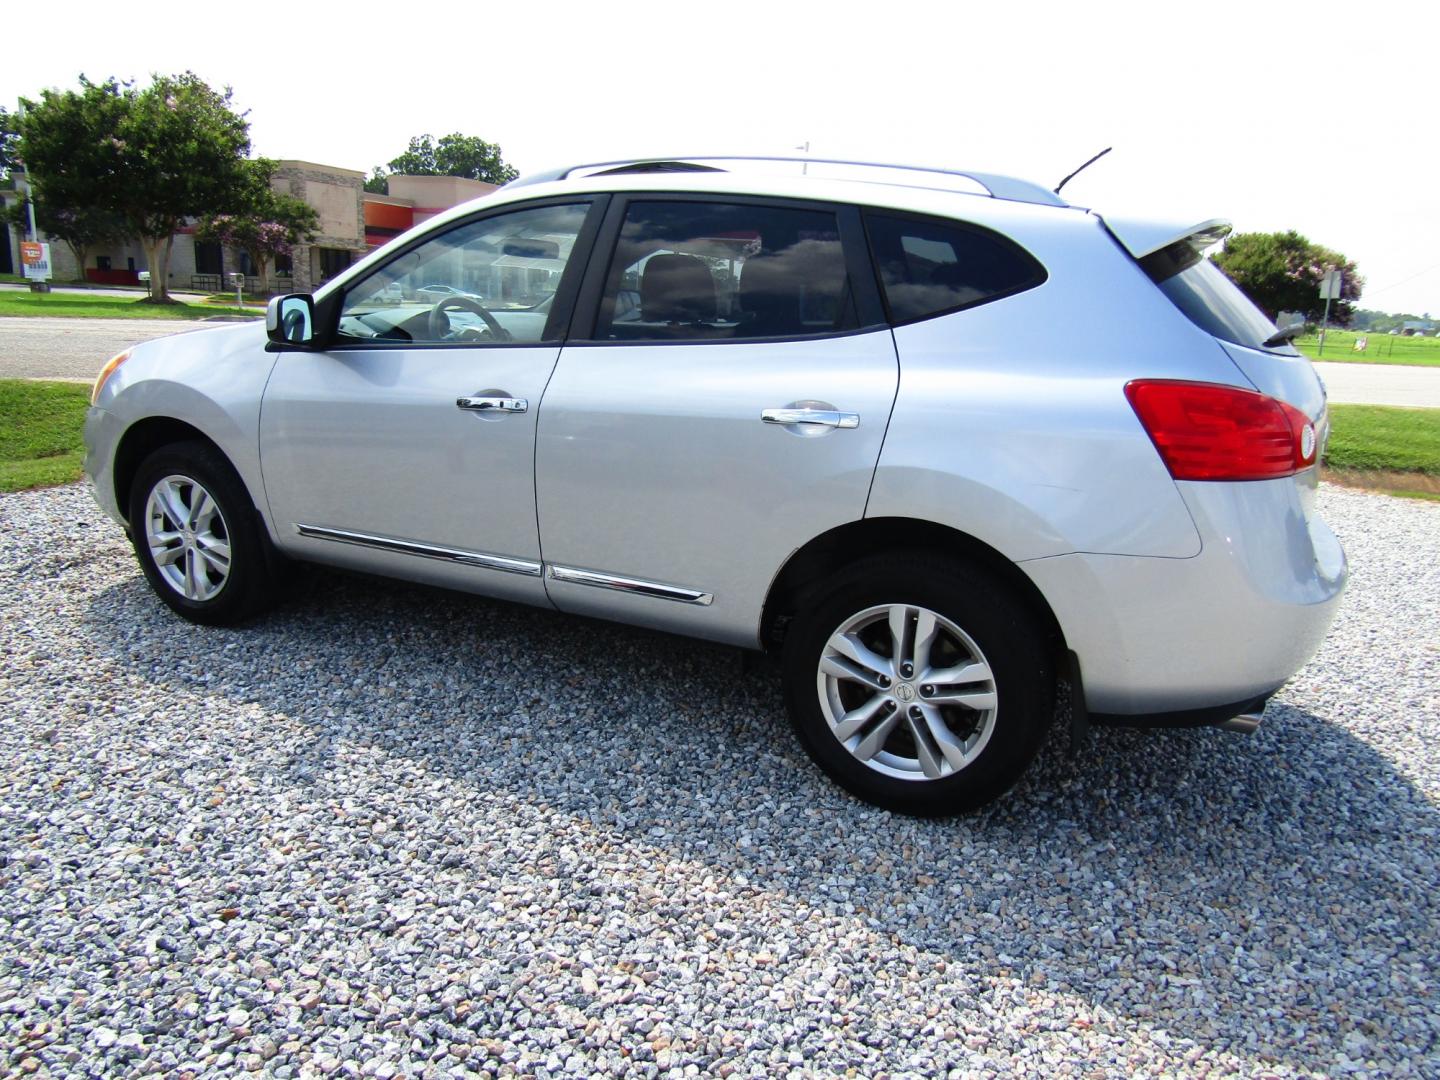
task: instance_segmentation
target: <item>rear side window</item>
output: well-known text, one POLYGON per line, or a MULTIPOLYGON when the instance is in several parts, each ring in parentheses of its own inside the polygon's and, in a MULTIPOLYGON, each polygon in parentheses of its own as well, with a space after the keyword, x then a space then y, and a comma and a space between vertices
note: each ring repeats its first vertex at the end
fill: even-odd
POLYGON ((1046 279, 1046 272, 1035 259, 1013 242, 990 231, 952 221, 867 212, 865 220, 892 323, 912 322, 959 310, 1035 287, 1046 279))
MULTIPOLYGON (((1267 348, 1264 343, 1277 333, 1277 327, 1225 274, 1188 240, 1183 240, 1145 256, 1140 262, 1142 268, 1176 306, 1197 326, 1219 339, 1255 349, 1267 348)), ((1297 354, 1292 347, 1286 344, 1278 347, 1270 346, 1270 351, 1297 354)))
POLYGON ((858 323, 835 213, 747 203, 636 201, 628 207, 600 309, 596 339, 618 341, 722 341, 798 337, 852 330, 858 323))

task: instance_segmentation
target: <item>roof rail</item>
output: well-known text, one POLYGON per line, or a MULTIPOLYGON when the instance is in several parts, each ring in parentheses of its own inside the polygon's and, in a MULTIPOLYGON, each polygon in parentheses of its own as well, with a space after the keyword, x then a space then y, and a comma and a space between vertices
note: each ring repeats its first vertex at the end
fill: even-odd
POLYGON ((835 165, 961 177, 979 184, 994 198, 1029 203, 1062 207, 1070 205, 1052 191, 1030 181, 993 173, 926 166, 824 158, 757 155, 682 155, 632 158, 577 164, 522 176, 505 186, 521 186, 561 180, 582 169, 608 169, 615 172, 628 171, 664 172, 675 171, 708 171, 707 167, 695 164, 699 162, 764 162, 835 165))

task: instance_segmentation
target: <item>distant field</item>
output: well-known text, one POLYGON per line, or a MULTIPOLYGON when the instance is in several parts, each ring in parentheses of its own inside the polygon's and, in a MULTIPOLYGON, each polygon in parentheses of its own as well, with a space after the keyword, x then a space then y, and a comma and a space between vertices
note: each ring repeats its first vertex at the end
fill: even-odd
POLYGON ((1323 357, 1318 352, 1319 343, 1317 335, 1307 335, 1296 339, 1295 344, 1306 356, 1330 362, 1345 362, 1418 366, 1440 366, 1440 338, 1428 337, 1410 337, 1375 333, 1363 334, 1351 331, 1332 330, 1327 334, 1323 357), (1357 338, 1367 338, 1367 348, 1362 352, 1355 349, 1357 338))

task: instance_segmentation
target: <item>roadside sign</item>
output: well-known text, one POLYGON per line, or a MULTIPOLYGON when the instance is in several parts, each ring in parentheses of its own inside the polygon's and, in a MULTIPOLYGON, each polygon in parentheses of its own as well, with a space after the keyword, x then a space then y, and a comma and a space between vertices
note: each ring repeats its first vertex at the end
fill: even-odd
POLYGON ((1319 295, 1321 299, 1332 300, 1337 300, 1341 298, 1341 292, 1343 284, 1343 273, 1339 270, 1329 270, 1321 280, 1319 295))
POLYGON ((20 246, 23 275, 27 280, 44 282, 49 280, 51 276, 50 245, 45 243, 22 241, 20 246))

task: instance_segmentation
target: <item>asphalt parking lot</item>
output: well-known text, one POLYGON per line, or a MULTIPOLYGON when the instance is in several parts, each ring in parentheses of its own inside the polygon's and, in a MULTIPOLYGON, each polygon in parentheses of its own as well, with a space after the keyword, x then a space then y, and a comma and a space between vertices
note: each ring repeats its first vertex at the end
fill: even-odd
POLYGON ((860 805, 826 782, 790 740, 774 675, 707 645, 490 602, 315 572, 302 574, 294 601, 244 630, 207 630, 179 622, 149 595, 121 535, 78 486, 0 498, 0 1073, 70 1076, 154 1075, 578 1076, 582 1075, 1061 1076, 1440 1074, 1440 737, 1440 506, 1324 486, 1320 505, 1350 551, 1353 584, 1324 649, 1272 702, 1260 733, 1099 731, 1078 758, 1057 735, 1017 791, 990 811, 950 822, 904 819, 860 805))

